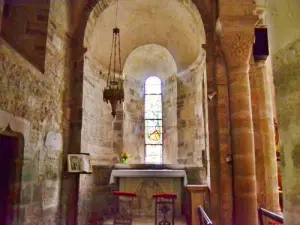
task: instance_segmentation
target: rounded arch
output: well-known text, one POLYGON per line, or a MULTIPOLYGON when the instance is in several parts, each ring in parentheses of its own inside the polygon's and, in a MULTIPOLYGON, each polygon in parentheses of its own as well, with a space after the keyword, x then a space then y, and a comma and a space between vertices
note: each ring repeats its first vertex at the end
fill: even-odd
MULTIPOLYGON (((117 0, 106 1, 96 0, 97 1, 92 1, 92 3, 88 4, 85 6, 86 10, 84 11, 90 11, 89 15, 87 18, 86 25, 84 33, 84 45, 86 48, 88 41, 88 37, 90 37, 98 19, 103 12, 109 7, 115 4, 117 0)), ((203 7, 198 7, 198 4, 194 4, 192 0, 184 0, 186 1, 180 0, 175 0, 181 3, 189 10, 190 10, 194 17, 199 21, 201 28, 200 28, 202 33, 204 34, 205 32, 204 24, 202 20, 201 15, 206 15, 208 10, 203 7)))
MULTIPOLYGON (((185 1, 179 0, 170 0, 162 1, 156 0, 148 2, 144 1, 135 0, 131 3, 119 1, 119 19, 118 26, 121 31, 121 54, 123 63, 132 51, 134 49, 140 46, 148 44, 157 44, 165 47, 173 56, 180 71, 184 70, 190 66, 197 59, 206 40, 204 25, 199 9, 194 4, 192 0, 185 1)), ((115 25, 115 20, 116 0, 110 1, 100 1, 92 8, 87 21, 83 39, 84 47, 88 49, 88 55, 96 58, 99 63, 105 67, 108 67, 108 54, 111 50, 107 43, 111 43, 111 33, 112 29, 115 25)))
POLYGON ((151 44, 147 45, 144 45, 137 48, 132 51, 127 58, 124 66, 123 73, 124 77, 131 77, 140 80, 145 80, 151 76, 156 76, 160 78, 160 79, 164 79, 169 77, 177 73, 177 66, 175 61, 172 55, 167 49, 162 46, 155 44, 151 44))
POLYGON ((148 77, 145 81, 145 85, 161 85, 161 79, 159 77, 155 76, 152 76, 148 77))

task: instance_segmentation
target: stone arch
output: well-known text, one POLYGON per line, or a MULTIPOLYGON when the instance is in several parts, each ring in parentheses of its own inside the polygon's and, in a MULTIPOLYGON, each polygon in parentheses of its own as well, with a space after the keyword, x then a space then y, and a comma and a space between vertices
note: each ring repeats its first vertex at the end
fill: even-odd
MULTIPOLYGON (((163 3, 156 1, 149 3, 143 3, 133 1, 132 4, 119 3, 120 10, 118 27, 121 29, 121 59, 126 60, 132 50, 140 46, 148 44, 158 44, 163 46, 169 50, 173 56, 180 71, 184 70, 192 64, 196 60, 202 49, 202 45, 206 43, 206 38, 205 27, 199 11, 192 1, 169 0, 163 3), (154 21, 163 21, 159 25, 154 21), (146 12, 147 7, 152 10, 146 12), (132 36, 131 33, 135 33, 138 35, 132 36), (179 12, 174 14, 174 9, 179 12), (143 29, 146 25, 148 28, 143 29), (153 32, 148 31, 153 30, 153 32)), ((111 29, 114 25, 115 15, 116 0, 111 1, 102 1, 97 4, 89 14, 84 15, 88 17, 85 30, 80 30, 85 34, 79 41, 83 41, 84 47, 88 50, 87 55, 97 60, 103 67, 108 67, 109 62, 110 46, 101 44, 111 42, 111 37, 110 33, 111 29)))
POLYGON ((164 47, 160 45, 154 44, 143 45, 138 47, 133 50, 127 58, 124 65, 123 72, 123 76, 143 76, 142 80, 145 81, 147 77, 152 76, 156 76, 163 80, 177 73, 177 66, 175 61, 173 57, 169 51, 164 47), (142 60, 137 65, 133 63, 137 60, 142 60), (137 67, 132 68, 134 64, 137 67))
MULTIPOLYGON (((86 21, 84 35, 83 40, 84 46, 86 46, 87 40, 94 28, 97 20, 101 13, 106 9, 116 3, 117 0, 91 0, 85 7, 85 13, 86 11, 88 16, 86 21)), ((180 2, 186 6, 192 13, 195 17, 200 17, 201 22, 203 20, 200 15, 205 15, 207 14, 207 10, 204 6, 200 7, 197 3, 196 5, 197 0, 175 0, 180 2)), ((203 21, 202 28, 204 29, 200 32, 204 32, 202 33, 205 34, 205 28, 203 25, 207 21, 203 21)))
POLYGON ((6 132, 10 132, 17 133, 19 137, 20 136, 23 136, 24 142, 24 150, 27 150, 29 147, 29 138, 30 126, 31 126, 30 122, 20 117, 15 116, 12 114, 8 112, 0 110, 0 119, 1 117, 0 124, 0 133, 6 132))
MULTIPOLYGON (((22 196, 21 192, 23 188, 21 184, 22 182, 22 176, 24 158, 24 154, 28 149, 29 143, 29 139, 30 123, 26 120, 22 118, 14 116, 13 114, 0 110, 0 135, 5 137, 9 137, 13 139, 17 145, 17 152, 13 153, 13 157, 15 168, 12 164, 13 175, 14 173, 13 179, 10 184, 9 193, 10 204, 12 204, 12 209, 14 212, 19 211, 19 207, 23 204, 22 201, 22 196)), ((13 219, 14 223, 18 221, 19 214, 13 214, 13 219)))
POLYGON ((139 155, 135 159, 131 159, 136 163, 145 163, 145 142, 144 138, 145 122, 144 114, 145 104, 145 82, 149 76, 153 76, 157 77, 161 80, 162 90, 162 94, 163 126, 163 154, 162 158, 164 163, 176 163, 177 155, 177 148, 171 148, 177 145, 177 141, 165 137, 169 137, 173 135, 177 136, 174 127, 176 127, 175 122, 165 118, 166 114, 175 116, 177 100, 176 99, 176 85, 177 65, 171 53, 163 46, 155 44, 148 44, 135 48, 127 57, 123 71, 125 77, 124 86, 124 92, 128 94, 124 101, 123 108, 124 117, 123 120, 123 150, 130 149, 132 155, 139 155), (133 132, 125 132, 130 130, 133 132), (173 128, 171 133, 171 127, 173 128))

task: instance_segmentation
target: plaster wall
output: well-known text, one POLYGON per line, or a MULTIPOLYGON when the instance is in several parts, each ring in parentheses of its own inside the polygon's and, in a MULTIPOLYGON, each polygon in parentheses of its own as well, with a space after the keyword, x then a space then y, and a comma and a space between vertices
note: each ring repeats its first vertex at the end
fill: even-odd
POLYGON ((284 1, 277 0, 273 1, 269 1, 267 7, 267 22, 269 29, 270 47, 272 59, 274 80, 276 95, 276 104, 280 142, 281 164, 283 182, 284 214, 285 224, 290 225, 298 224, 298 216, 300 212, 299 192, 300 188, 300 167, 299 134, 300 126, 300 111, 299 102, 300 98, 299 91, 300 81, 299 77, 300 71, 300 26, 298 22, 300 18, 300 3, 296 0, 292 0, 284 1))
POLYGON ((283 2, 279 0, 267 1, 267 22, 269 34, 269 42, 271 46, 270 50, 272 55, 274 55, 280 50, 295 40, 298 40, 300 37, 300 25, 298 22, 300 19, 299 8, 300 10, 300 2, 296 0, 287 0, 283 2))

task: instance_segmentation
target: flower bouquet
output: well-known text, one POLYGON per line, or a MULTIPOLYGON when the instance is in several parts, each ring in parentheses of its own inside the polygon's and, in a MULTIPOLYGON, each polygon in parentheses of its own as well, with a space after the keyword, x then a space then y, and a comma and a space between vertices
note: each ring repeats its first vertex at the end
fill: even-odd
POLYGON ((128 159, 132 156, 130 154, 126 152, 122 152, 121 154, 121 158, 120 159, 121 163, 126 164, 128 164, 128 159))

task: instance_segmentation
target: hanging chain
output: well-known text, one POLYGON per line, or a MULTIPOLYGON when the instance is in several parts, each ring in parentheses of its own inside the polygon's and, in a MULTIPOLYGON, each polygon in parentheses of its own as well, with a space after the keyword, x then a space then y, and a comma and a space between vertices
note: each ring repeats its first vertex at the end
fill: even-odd
POLYGON ((114 46, 114 38, 115 34, 113 33, 112 43, 111 48, 111 52, 109 64, 109 68, 107 80, 107 87, 111 86, 110 85, 111 79, 110 75, 111 75, 110 71, 111 73, 111 65, 112 57, 113 51, 112 53, 114 46))
POLYGON ((113 35, 112 42, 110 59, 109 64, 109 68, 107 80, 107 87, 114 86, 112 87, 116 86, 116 88, 121 88, 123 84, 122 83, 122 78, 121 80, 122 74, 121 54, 120 39, 120 31, 118 27, 117 28, 118 14, 118 0, 117 0, 116 15, 116 26, 113 30, 113 35), (119 69, 120 77, 119 81, 121 85, 117 85, 118 83, 118 81, 116 79, 116 71, 117 57, 119 58, 119 69), (113 58, 113 71, 111 71, 112 61, 113 58), (117 56, 117 50, 119 51, 117 56))
POLYGON ((123 83, 122 76, 122 68, 121 59, 121 55, 120 40, 120 30, 119 32, 119 36, 118 34, 119 38, 118 40, 119 54, 119 66, 120 80, 120 87, 121 89, 123 85, 122 81, 123 83))
POLYGON ((117 27, 118 19, 118 0, 117 0, 116 13, 115 26, 116 27, 117 27))
MULTIPOLYGON (((116 57, 117 51, 117 38, 118 34, 116 33, 115 33, 114 38, 114 48, 115 46, 114 51, 114 73, 113 82, 117 82, 116 81, 116 63, 117 55, 116 57)), ((116 86, 115 83, 114 83, 114 87, 116 86)), ((116 31, 115 29, 117 28, 115 28, 114 31, 116 31)))

